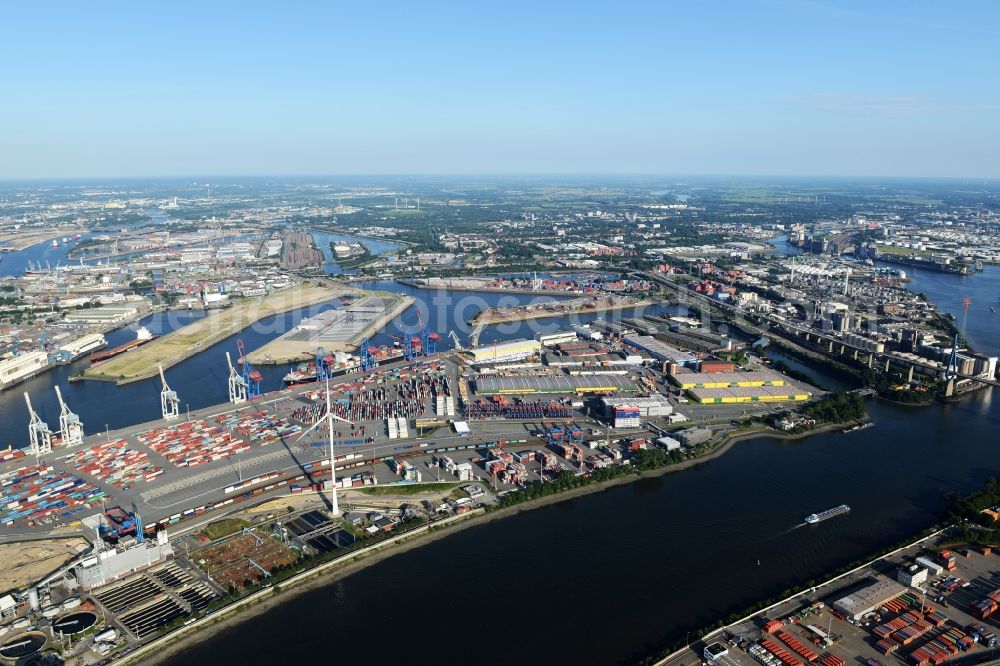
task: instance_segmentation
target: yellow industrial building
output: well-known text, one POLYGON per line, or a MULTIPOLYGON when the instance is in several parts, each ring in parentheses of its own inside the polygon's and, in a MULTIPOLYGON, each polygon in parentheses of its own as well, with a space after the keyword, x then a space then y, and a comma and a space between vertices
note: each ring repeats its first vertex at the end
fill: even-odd
POLYGON ((502 363, 522 360, 540 352, 541 344, 536 340, 516 340, 507 342, 491 344, 486 344, 478 348, 466 350, 472 357, 472 361, 477 364, 490 363, 502 363))
POLYGON ((670 376, 673 382, 688 393, 693 400, 701 404, 732 404, 762 402, 776 403, 781 402, 792 402, 809 400, 813 395, 807 389, 789 380, 783 375, 772 370, 762 369, 746 372, 728 372, 712 373, 680 372, 670 376))
POLYGON ((786 378, 779 373, 769 370, 763 369, 750 372, 725 372, 713 373, 683 372, 671 375, 671 380, 682 389, 687 390, 699 388, 710 389, 740 387, 785 386, 786 378))
POLYGON ((800 387, 794 386, 779 387, 775 386, 748 386, 744 387, 710 388, 698 388, 688 389, 688 394, 697 402, 701 404, 733 404, 759 402, 793 402, 810 400, 812 394, 800 387))

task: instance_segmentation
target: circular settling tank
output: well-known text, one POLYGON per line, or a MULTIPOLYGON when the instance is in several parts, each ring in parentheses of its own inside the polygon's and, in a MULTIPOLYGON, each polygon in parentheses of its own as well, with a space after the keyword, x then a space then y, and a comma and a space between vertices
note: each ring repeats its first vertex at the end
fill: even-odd
POLYGON ((5 641, 0 646, 0 656, 10 659, 19 659, 39 651, 45 644, 47 639, 42 633, 36 632, 26 632, 17 635, 5 641))
POLYGON ((97 622, 97 617, 95 613, 88 611, 82 611, 63 616, 52 624, 55 635, 61 633, 65 635, 75 634, 83 631, 93 626, 97 622))

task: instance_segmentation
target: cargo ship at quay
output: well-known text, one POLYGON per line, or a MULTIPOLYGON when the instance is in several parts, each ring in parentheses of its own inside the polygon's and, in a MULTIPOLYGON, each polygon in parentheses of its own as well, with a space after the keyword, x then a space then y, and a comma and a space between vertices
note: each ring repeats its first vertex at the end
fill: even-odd
MULTIPOLYGON (((331 376, 339 376, 351 372, 359 370, 361 366, 360 357, 340 352, 336 352, 325 356, 324 365, 327 369, 327 374, 331 376)), ((283 381, 287 386, 315 381, 317 373, 315 361, 308 361, 297 364, 283 377, 283 381)), ((383 346, 372 350, 377 362, 382 363, 399 360, 404 357, 404 351, 400 348, 391 348, 383 346)), ((241 357, 240 363, 244 362, 241 357)))
POLYGON ((111 349, 99 353, 91 354, 89 361, 93 365, 108 360, 150 342, 158 337, 141 325, 137 331, 135 339, 111 349))
POLYGON ((804 518, 805 523, 810 524, 815 524, 846 513, 850 512, 850 506, 843 504, 817 513, 810 514, 804 518))

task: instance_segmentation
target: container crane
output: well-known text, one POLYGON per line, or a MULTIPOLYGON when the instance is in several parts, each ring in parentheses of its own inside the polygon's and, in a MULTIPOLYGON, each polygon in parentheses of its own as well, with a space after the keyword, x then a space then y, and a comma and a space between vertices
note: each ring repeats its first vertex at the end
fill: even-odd
POLYGON ((171 390, 166 381, 162 365, 158 365, 159 374, 162 383, 161 398, 161 408, 162 418, 166 420, 171 420, 177 418, 179 414, 179 399, 176 391, 171 390))
POLYGON ((481 323, 477 323, 474 328, 470 335, 469 340, 469 346, 474 349, 479 347, 479 337, 485 326, 481 323))
POLYGON ((246 386, 247 398, 252 399, 260 396, 260 385, 262 378, 262 374, 253 367, 245 352, 245 347, 242 339, 237 338, 237 346, 240 356, 238 360, 242 365, 243 372, 242 378, 246 386))
POLYGON ((234 404, 239 404, 247 401, 247 385, 244 379, 236 370, 231 361, 231 356, 227 350, 226 355, 227 362, 229 369, 228 383, 229 401, 234 404))
POLYGON ((314 358, 314 362, 316 374, 316 381, 321 382, 326 381, 332 374, 331 369, 332 359, 327 353, 323 347, 319 347, 313 352, 314 358))
POLYGON ((377 365, 377 360, 370 347, 369 341, 366 337, 362 342, 359 351, 361 369, 366 372, 373 370, 377 365))
POLYGON ((440 336, 437 332, 430 331, 429 324, 424 322, 421 314, 418 309, 418 322, 420 326, 419 338, 420 340, 420 353, 425 357, 430 355, 436 353, 436 344, 440 340, 440 336))
POLYGON ((82 422, 79 416, 71 411, 63 399, 60 388, 56 385, 55 390, 60 407, 59 425, 60 427, 60 437, 64 446, 76 446, 82 444, 84 435, 84 430, 82 422))
POLYGON ((29 451, 36 456, 36 460, 41 455, 51 452, 52 448, 52 432, 46 422, 44 422, 34 410, 30 400, 29 394, 25 391, 24 395, 27 405, 30 417, 29 428, 29 438, 30 446, 29 451))

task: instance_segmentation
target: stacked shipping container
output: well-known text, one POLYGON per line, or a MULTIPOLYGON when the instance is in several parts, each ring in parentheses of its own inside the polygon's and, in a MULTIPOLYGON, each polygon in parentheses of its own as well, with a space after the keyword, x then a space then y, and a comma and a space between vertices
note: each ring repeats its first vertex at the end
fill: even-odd
POLYGON ((191 467, 218 460, 238 453, 247 452, 251 446, 231 433, 209 424, 203 420, 196 420, 139 434, 138 439, 157 453, 164 456, 171 464, 180 467, 191 467))
POLYGON ((135 485, 137 483, 152 481, 163 472, 161 468, 152 464, 146 453, 129 448, 124 440, 120 439, 75 452, 64 457, 63 460, 80 472, 104 481, 117 488, 135 485))
POLYGON ((39 522, 46 524, 68 518, 108 496, 104 490, 94 486, 71 474, 54 472, 52 466, 42 465, 30 465, 0 474, 0 523, 10 526, 18 519, 31 526, 39 522))

